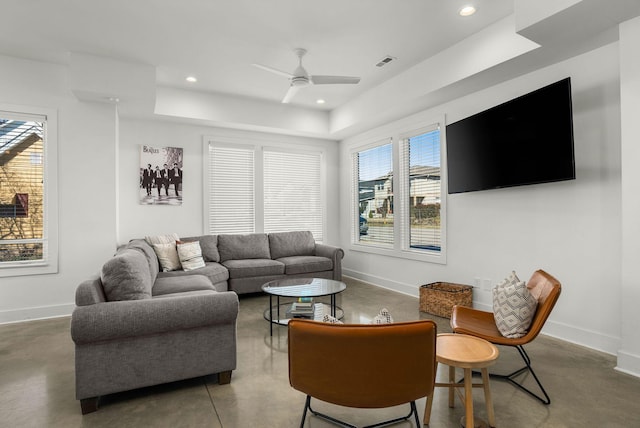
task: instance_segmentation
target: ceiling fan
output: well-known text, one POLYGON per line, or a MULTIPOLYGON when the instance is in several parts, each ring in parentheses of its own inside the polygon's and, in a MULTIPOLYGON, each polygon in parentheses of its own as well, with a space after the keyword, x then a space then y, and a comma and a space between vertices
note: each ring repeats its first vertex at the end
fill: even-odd
POLYGON ((306 49, 298 48, 293 50, 299 59, 299 66, 291 73, 285 72, 274 68, 259 64, 251 64, 254 66, 273 73, 289 78, 290 82, 290 86, 281 103, 289 103, 298 91, 301 88, 312 84, 316 85, 321 84, 356 84, 360 82, 360 77, 339 76, 317 75, 309 75, 302 65, 302 58, 307 53, 306 49))

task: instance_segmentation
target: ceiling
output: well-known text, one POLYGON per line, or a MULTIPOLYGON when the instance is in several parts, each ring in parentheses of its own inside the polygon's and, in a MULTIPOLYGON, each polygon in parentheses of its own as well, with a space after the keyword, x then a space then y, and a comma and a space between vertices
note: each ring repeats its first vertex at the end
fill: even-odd
POLYGON ((0 54, 65 64, 71 52, 101 56, 156 67, 156 85, 235 95, 277 102, 282 99, 290 84, 286 78, 251 66, 256 62, 291 73, 298 64, 293 48, 301 47, 309 50, 302 63, 310 74, 360 76, 362 81, 357 85, 320 85, 303 88, 292 101, 293 105, 318 109, 331 110, 377 86, 450 46, 513 13, 514 0, 269 0, 111 0, 107 1, 89 0, 4 0, 2 7, 3 22, 0 28, 0 54), (473 3, 478 10, 472 17, 461 17, 457 12, 466 3, 473 3), (381 68, 374 65, 386 55, 395 56, 396 60, 381 68), (198 78, 195 84, 184 80, 189 74, 198 78), (327 101, 324 105, 315 104, 319 97, 327 101))

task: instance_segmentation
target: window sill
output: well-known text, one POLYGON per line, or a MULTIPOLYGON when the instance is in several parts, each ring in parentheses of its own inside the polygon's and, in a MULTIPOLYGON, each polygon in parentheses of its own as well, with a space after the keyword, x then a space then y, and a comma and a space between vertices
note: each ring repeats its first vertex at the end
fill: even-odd
POLYGON ((373 254, 410 260, 414 260, 419 261, 437 264, 446 264, 446 255, 444 251, 436 253, 436 252, 413 250, 401 250, 393 248, 388 248, 365 245, 357 244, 352 243, 349 248, 352 251, 373 254))
POLYGON ((42 262, 41 263, 19 264, 10 264, 0 265, 0 278, 9 277, 27 276, 34 275, 53 274, 58 273, 58 269, 57 264, 42 262))

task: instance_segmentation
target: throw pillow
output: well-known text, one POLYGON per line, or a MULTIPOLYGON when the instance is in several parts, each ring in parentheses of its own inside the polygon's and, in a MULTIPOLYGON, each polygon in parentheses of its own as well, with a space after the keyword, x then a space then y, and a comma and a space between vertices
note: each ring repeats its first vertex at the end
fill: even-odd
POLYGON ((181 268, 180 260, 177 252, 176 243, 153 244, 153 248, 157 255, 163 272, 167 272, 177 270, 181 268))
POLYGON ((387 308, 382 308, 378 314, 374 318, 371 322, 371 324, 389 324, 394 322, 393 318, 392 317, 387 308))
POLYGON ((205 265, 200 245, 198 241, 190 242, 185 242, 177 241, 177 251, 180 263, 184 271, 189 271, 204 267, 205 265))
POLYGON ((163 244, 174 243, 180 239, 176 233, 166 235, 146 236, 145 239, 149 245, 159 244, 163 244))
POLYGON ((343 322, 336 318, 328 314, 324 314, 322 321, 322 322, 336 324, 343 324, 343 322))
POLYGON ((148 265, 146 258, 140 251, 133 249, 125 249, 117 254, 106 262, 101 269, 101 281, 108 301, 114 301, 148 299, 151 298, 152 283, 148 265))
POLYGON ((501 286, 496 286, 493 290, 493 309, 495 322, 498 329, 502 335, 508 338, 518 338, 523 337, 527 333, 536 311, 537 305, 537 301, 530 293, 526 286, 526 282, 520 282, 501 286))
POLYGON ((496 287, 503 287, 509 285, 515 285, 520 282, 520 280, 517 275, 515 271, 512 271, 510 275, 497 284, 496 287))

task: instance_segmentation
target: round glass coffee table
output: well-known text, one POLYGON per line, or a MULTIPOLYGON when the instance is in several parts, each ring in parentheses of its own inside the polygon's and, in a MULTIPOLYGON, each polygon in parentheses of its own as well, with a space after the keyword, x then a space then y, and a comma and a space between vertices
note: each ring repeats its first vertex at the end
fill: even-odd
POLYGON ((334 317, 340 319, 343 317, 344 313, 340 307, 336 305, 336 295, 346 289, 346 284, 343 282, 329 279, 319 278, 287 278, 278 280, 270 281, 262 286, 262 290, 269 295, 269 307, 264 312, 264 318, 270 322, 270 333, 272 336, 274 324, 283 325, 287 325, 292 316, 286 309, 293 302, 280 303, 280 297, 295 298, 310 298, 326 296, 330 296, 330 304, 314 302, 315 309, 313 315, 313 319, 322 320, 325 313, 329 313, 334 317), (273 297, 276 296, 276 305, 273 304, 273 297))

